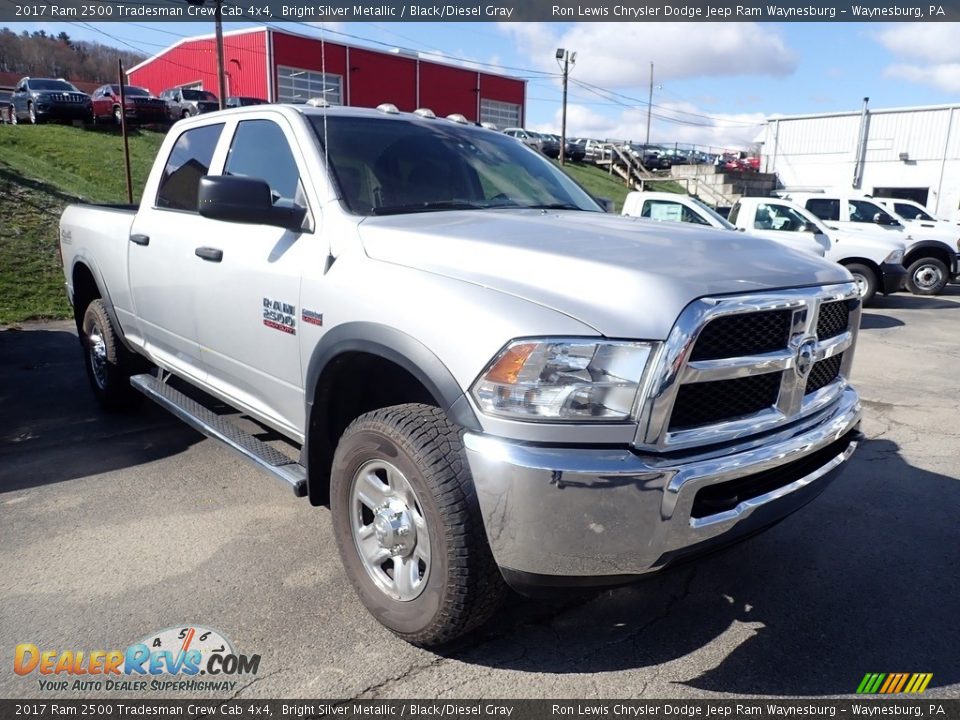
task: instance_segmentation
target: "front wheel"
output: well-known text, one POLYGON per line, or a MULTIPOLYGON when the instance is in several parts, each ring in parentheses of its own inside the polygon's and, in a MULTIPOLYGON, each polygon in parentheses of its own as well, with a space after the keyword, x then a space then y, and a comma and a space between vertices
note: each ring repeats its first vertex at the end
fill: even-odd
POLYGON ((878 279, 876 273, 869 267, 864 264, 853 263, 846 266, 846 268, 853 276, 854 281, 860 294, 862 303, 866 305, 871 302, 876 292, 878 284, 878 279))
POLYGON ((347 574, 362 602, 380 623, 405 640, 419 646, 434 646, 457 638, 486 621, 499 606, 507 590, 490 552, 458 428, 452 426, 439 408, 418 404, 405 404, 374 411, 358 417, 341 436, 333 461, 331 483, 331 510, 335 538, 347 574))
POLYGON ((28 107, 28 115, 30 123, 35 125, 39 123, 39 117, 36 112, 34 104, 29 102, 28 107))
POLYGON ((91 301, 85 312, 81 326, 86 370, 95 397, 104 408, 110 410, 125 410, 138 406, 144 397, 130 386, 130 377, 137 372, 144 363, 140 358, 123 346, 115 329, 102 299, 91 301))
POLYGON ((912 294, 928 296, 940 294, 946 286, 949 280, 949 271, 945 263, 935 258, 920 258, 911 264, 907 270, 907 288, 912 294))

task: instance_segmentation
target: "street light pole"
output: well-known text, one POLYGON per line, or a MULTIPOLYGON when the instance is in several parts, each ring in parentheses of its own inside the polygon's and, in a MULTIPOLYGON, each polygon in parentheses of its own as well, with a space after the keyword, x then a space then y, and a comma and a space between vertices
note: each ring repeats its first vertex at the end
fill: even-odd
POLYGON ((216 0, 215 29, 216 40, 217 62, 218 85, 219 91, 219 109, 225 109, 226 91, 226 86, 224 62, 223 32, 222 23, 222 0, 216 0))
POLYGON ((561 165, 565 165, 566 135, 567 98, 568 80, 570 65, 575 64, 576 56, 575 52, 571 54, 566 50, 562 48, 556 50, 556 60, 563 60, 562 70, 563 72, 562 89, 562 116, 561 139, 559 154, 559 161, 561 165))
POLYGON ((649 146, 650 140, 651 121, 652 113, 653 78, 654 76, 654 64, 651 60, 650 65, 650 81, 649 88, 648 111, 646 134, 646 140, 645 144, 649 146))

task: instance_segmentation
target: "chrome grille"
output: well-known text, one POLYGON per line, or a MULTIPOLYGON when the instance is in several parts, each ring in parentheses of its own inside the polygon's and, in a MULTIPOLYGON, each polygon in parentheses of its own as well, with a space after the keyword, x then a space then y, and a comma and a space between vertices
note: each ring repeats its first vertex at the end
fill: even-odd
POLYGON ((691 354, 691 360, 704 360, 726 358, 770 352, 785 347, 789 336, 792 312, 788 310, 771 311, 717 318, 704 327, 691 354))
POLYGON ((835 402, 845 388, 852 361, 861 308, 856 288, 851 282, 827 287, 794 289, 755 295, 707 298, 693 302, 685 309, 666 341, 638 419, 637 448, 665 451, 743 439, 813 414, 835 402))

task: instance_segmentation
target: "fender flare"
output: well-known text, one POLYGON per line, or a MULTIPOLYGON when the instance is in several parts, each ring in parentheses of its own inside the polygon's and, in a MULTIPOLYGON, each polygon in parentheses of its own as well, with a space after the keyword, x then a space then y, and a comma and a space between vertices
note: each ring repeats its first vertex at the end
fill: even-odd
POLYGON ((433 352, 417 339, 395 328, 377 323, 357 321, 339 325, 327 332, 314 349, 306 369, 304 388, 306 418, 304 443, 301 453, 301 464, 307 467, 308 494, 313 505, 325 504, 328 498, 329 472, 326 460, 332 457, 333 449, 327 439, 324 420, 314 421, 314 405, 319 383, 324 371, 332 361, 345 353, 360 352, 378 356, 394 363, 408 372, 423 385, 454 424, 473 431, 482 431, 481 426, 465 394, 451 372, 433 352), (323 461, 320 467, 311 469, 314 459, 323 461))
POLYGON ((918 251, 927 250, 935 250, 937 255, 945 254, 949 259, 948 269, 953 277, 959 272, 957 251, 952 248, 948 243, 940 240, 931 240, 929 239, 916 241, 907 247, 904 256, 904 266, 908 265, 906 258, 913 255, 918 251))
MULTIPOLYGON (((71 267, 69 283, 70 291, 70 300, 75 309, 74 315, 79 337, 82 335, 82 318, 76 305, 76 289, 74 285, 74 278, 78 265, 82 265, 90 272, 99 293, 99 297, 103 302, 109 318, 123 346, 130 352, 140 354, 128 341, 122 328, 98 266, 92 258, 78 253, 73 259, 71 267)), ((80 341, 84 343, 81 336, 80 341)))

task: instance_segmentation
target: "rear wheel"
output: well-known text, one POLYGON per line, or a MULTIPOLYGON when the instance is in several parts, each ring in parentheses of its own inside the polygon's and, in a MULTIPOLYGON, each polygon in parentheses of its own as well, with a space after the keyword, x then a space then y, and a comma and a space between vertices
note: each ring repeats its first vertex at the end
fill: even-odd
POLYGON ((846 266, 847 270, 852 274, 864 305, 870 303, 874 297, 878 286, 878 279, 876 273, 869 267, 865 265, 857 263, 853 263, 846 266))
POLYGON ((346 572, 362 602, 380 623, 405 640, 420 646, 434 646, 457 638, 484 622, 499 606, 507 590, 491 555, 458 429, 451 425, 440 408, 418 404, 406 404, 374 411, 357 418, 341 436, 333 461, 331 485, 331 511, 336 541, 346 572))
POLYGON ((907 268, 907 288, 912 294, 928 296, 940 294, 949 282, 949 271, 945 263, 937 258, 919 258, 907 268))
POLYGON ((130 377, 145 368, 145 361, 122 345, 103 300, 98 299, 91 302, 85 311, 81 328, 85 364, 91 387, 98 402, 107 410, 124 410, 137 406, 144 397, 130 386, 130 377))

